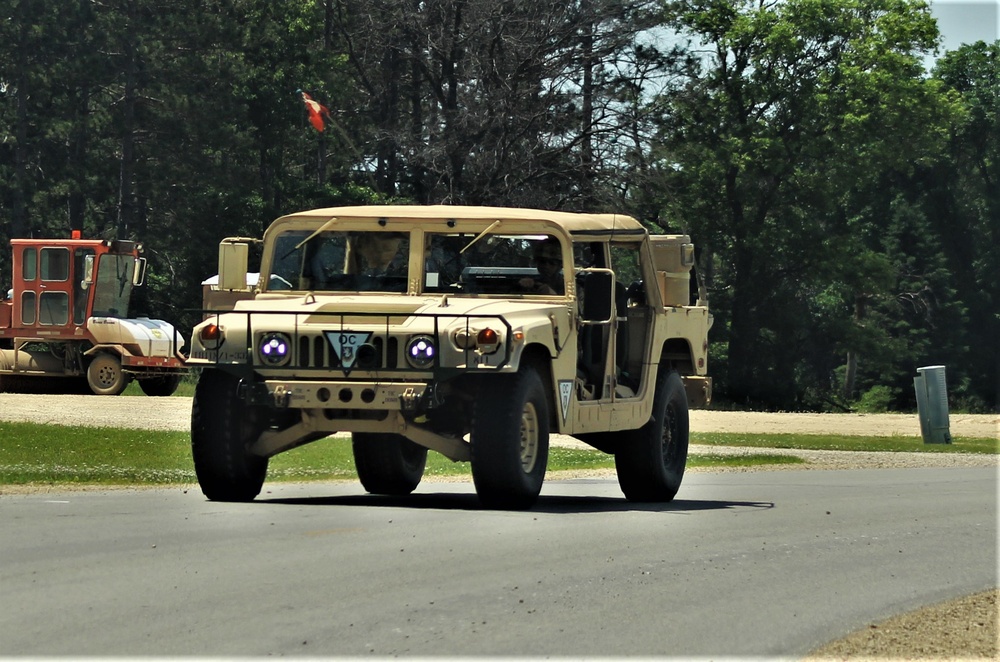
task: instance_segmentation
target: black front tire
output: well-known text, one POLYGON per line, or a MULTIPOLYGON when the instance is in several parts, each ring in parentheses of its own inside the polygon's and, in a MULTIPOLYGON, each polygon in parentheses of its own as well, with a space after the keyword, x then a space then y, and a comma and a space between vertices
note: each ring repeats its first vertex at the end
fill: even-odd
POLYGON ((204 370, 196 386, 193 400, 191 433, 192 453, 198 482, 205 496, 212 501, 243 502, 251 501, 260 493, 266 474, 269 459, 249 453, 248 446, 257 439, 264 428, 262 410, 248 406, 238 395, 239 380, 234 376, 218 370, 204 370))
POLYGON ((359 479, 366 491, 373 494, 392 495, 408 495, 420 484, 426 464, 427 449, 399 435, 375 433, 353 433, 352 438, 352 447, 355 465, 359 479))
POLYGON ((181 380, 181 375, 164 375, 156 377, 143 379, 139 379, 139 387, 147 396, 156 397, 164 397, 171 396, 177 389, 181 380))
POLYGON ((674 498, 681 485, 686 465, 689 440, 689 419, 687 398, 683 383, 679 375, 672 370, 660 375, 654 397, 652 416, 649 422, 640 429, 628 433, 615 457, 616 468, 620 487, 628 500, 636 502, 669 502, 674 498))
POLYGON ((475 407, 471 437, 471 468, 478 497, 485 507, 500 509, 526 509, 534 504, 541 490, 547 465, 549 442, 549 407, 542 379, 535 370, 527 368, 515 374, 502 376, 490 381, 490 389, 479 394, 475 407))

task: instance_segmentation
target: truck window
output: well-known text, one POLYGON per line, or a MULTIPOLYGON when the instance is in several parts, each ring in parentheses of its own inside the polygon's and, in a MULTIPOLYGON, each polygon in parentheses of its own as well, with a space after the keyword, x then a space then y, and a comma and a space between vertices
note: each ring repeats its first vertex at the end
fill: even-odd
POLYGON ((38 321, 40 325, 47 325, 60 326, 68 324, 69 320, 69 296, 67 292, 44 292, 40 295, 39 302, 39 317, 38 321))
POLYGON ((32 291, 26 291, 22 293, 21 302, 21 322, 23 326, 29 326, 35 324, 36 293, 32 291))
POLYGON ((132 276, 134 269, 135 258, 128 255, 109 254, 100 255, 94 283, 93 304, 93 316, 98 317, 123 317, 127 315, 128 308, 132 287, 132 276))
POLYGON ((90 248, 77 248, 74 252, 74 268, 73 297, 74 305, 73 320, 74 324, 81 325, 85 323, 86 319, 87 298, 89 289, 89 284, 84 282, 86 258, 94 255, 95 251, 90 248))
POLYGON ((616 277, 616 290, 615 294, 617 321, 615 341, 615 358, 616 378, 619 384, 634 392, 638 392, 645 367, 643 358, 650 338, 653 313, 647 304, 646 288, 650 285, 644 282, 640 260, 642 243, 611 244, 611 265, 616 277))
POLYGON ((23 249, 22 258, 22 278, 26 281, 34 281, 37 276, 37 255, 36 248, 32 247, 27 247, 23 249))
POLYGON ((42 248, 41 253, 41 280, 46 281, 67 281, 69 278, 69 271, 70 257, 69 250, 65 248, 42 248))
POLYGON ((642 279, 642 274, 639 259, 641 244, 612 244, 611 249, 611 267, 616 275, 616 281, 626 286, 642 279))
POLYGON ((434 233, 427 236, 424 255, 424 292, 487 295, 563 294, 565 289, 561 243, 554 235, 490 235, 477 239, 476 233, 434 233))
POLYGON ((268 289, 283 289, 273 286, 274 281, 290 283, 292 289, 316 291, 364 291, 405 292, 407 287, 407 272, 409 249, 409 237, 407 233, 391 232, 325 232, 310 238, 311 233, 306 231, 291 231, 280 235, 275 242, 268 289))

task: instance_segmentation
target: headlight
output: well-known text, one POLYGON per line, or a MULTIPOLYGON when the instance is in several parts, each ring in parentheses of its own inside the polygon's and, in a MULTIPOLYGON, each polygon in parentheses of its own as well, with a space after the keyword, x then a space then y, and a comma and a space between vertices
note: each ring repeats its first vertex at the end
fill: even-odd
POLYGON ((476 332, 463 327, 453 332, 452 337, 453 342, 459 350, 474 350, 476 345, 475 340, 476 332))
POLYGON ((434 340, 431 336, 422 335, 412 337, 408 342, 406 346, 406 359, 411 366, 418 369, 424 369, 430 367, 434 362, 436 351, 434 340))
POLYGON ((285 364, 290 360, 291 348, 291 343, 289 337, 283 333, 271 332, 261 336, 258 352, 262 363, 269 366, 280 366, 285 364))
POLYGON ((493 354, 499 350, 501 343, 501 339, 500 334, 491 328, 486 328, 479 330, 465 328, 457 330, 452 334, 452 340, 454 344, 458 349, 463 351, 474 350, 482 354, 493 354))

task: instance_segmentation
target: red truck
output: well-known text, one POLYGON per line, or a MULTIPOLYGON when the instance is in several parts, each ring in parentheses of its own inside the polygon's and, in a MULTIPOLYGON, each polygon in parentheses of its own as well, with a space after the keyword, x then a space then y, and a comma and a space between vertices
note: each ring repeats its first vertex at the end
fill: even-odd
POLYGON ((72 239, 12 239, 12 284, 0 306, 0 391, 30 391, 57 383, 85 385, 97 395, 119 395, 134 378, 146 395, 163 396, 173 394, 186 370, 181 352, 185 341, 170 323, 160 320, 127 317, 133 287, 143 284, 146 262, 141 244, 130 241, 82 239, 76 231, 72 239))

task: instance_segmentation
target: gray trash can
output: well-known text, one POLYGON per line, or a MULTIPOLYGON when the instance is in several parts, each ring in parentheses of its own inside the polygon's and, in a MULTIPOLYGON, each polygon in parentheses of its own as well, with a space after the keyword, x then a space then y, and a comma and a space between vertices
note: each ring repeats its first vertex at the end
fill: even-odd
POLYGON ((914 385, 922 436, 925 443, 940 443, 951 444, 945 366, 939 366, 918 367, 918 376, 914 378, 914 385))

